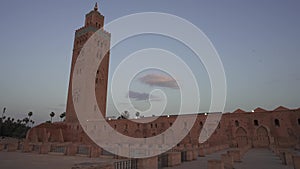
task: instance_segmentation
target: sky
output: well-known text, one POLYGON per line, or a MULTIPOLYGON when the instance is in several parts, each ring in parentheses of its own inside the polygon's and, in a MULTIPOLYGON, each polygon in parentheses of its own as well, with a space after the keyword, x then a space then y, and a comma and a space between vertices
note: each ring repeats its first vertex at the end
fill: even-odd
MULTIPOLYGON (((203 31, 210 40, 218 52, 225 70, 227 85, 227 98, 224 112, 231 112, 239 108, 249 111, 259 106, 270 111, 281 105, 290 108, 300 108, 300 76, 299 72, 300 54, 300 2, 295 0, 262 0, 244 1, 236 0, 220 1, 212 0, 208 1, 190 0, 185 1, 157 0, 147 1, 131 0, 125 1, 103 0, 98 2, 100 11, 105 17, 105 24, 123 16, 140 12, 161 12, 176 15, 189 21, 203 31)), ((49 113, 53 111, 57 114, 53 120, 59 121, 59 115, 65 110, 73 43, 75 30, 83 26, 85 14, 92 10, 96 1, 71 0, 53 1, 47 0, 43 1, 33 0, 23 1, 17 0, 1 1, 0 10, 1 25, 0 30, 0 109, 7 108, 7 115, 19 118, 25 117, 29 111, 33 111, 32 119, 39 123, 50 119, 49 113)), ((146 35, 130 38, 120 43, 111 51, 109 80, 118 65, 125 57, 138 50, 145 48, 160 48, 171 51, 181 57, 191 69, 196 77, 201 95, 201 105, 199 111, 206 111, 210 101, 210 85, 208 76, 204 66, 188 48, 171 38, 152 35, 146 35)), ((128 94, 131 98, 134 105, 142 110, 149 108, 148 93, 155 88, 164 90, 169 100, 166 111, 171 114, 178 106, 178 90, 174 84, 169 85, 148 81, 152 78, 167 78, 172 84, 172 79, 168 74, 152 70, 147 70, 138 74, 133 80, 128 94)), ((108 96, 108 115, 117 115, 110 96, 108 96)), ((118 97, 126 97, 122 92, 118 97)))

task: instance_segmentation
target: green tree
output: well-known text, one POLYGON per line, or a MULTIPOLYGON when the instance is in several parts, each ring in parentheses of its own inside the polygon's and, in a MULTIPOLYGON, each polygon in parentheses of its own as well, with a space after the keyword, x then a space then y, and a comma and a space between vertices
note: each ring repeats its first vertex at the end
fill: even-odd
MULTIPOLYGON (((0 136, 10 137, 17 138, 25 138, 27 131, 31 128, 26 125, 30 122, 32 123, 32 120, 29 120, 28 116, 21 120, 22 119, 17 119, 16 122, 14 118, 10 117, 5 118, 5 116, 3 116, 3 121, 0 121, 1 129, 0 136)), ((2 114, 2 116, 5 112, 5 108, 2 114)))

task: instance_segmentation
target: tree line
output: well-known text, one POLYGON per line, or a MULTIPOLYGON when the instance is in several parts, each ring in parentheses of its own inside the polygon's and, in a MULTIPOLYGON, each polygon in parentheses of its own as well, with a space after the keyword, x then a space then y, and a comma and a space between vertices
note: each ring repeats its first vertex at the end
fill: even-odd
POLYGON ((33 126, 35 122, 31 119, 31 117, 33 114, 33 112, 29 112, 27 115, 27 117, 25 117, 22 119, 17 119, 5 116, 6 111, 6 107, 4 107, 3 110, 2 115, 0 119, 0 136, 3 137, 23 138, 27 137, 26 136, 27 131, 32 127, 29 126, 33 126))
MULTIPOLYGON (((27 116, 22 119, 17 119, 10 117, 6 116, 7 114, 6 109, 7 111, 6 107, 4 107, 2 112, 2 116, 0 118, 0 137, 7 137, 20 138, 18 139, 27 137, 26 136, 27 131, 35 124, 35 121, 30 118, 33 116, 33 112, 31 111, 27 113, 27 116)), ((52 112, 48 115, 50 116, 50 120, 45 122, 49 123, 52 123, 52 120, 56 113, 52 112)), ((66 115, 66 112, 59 114, 62 122, 66 115)))

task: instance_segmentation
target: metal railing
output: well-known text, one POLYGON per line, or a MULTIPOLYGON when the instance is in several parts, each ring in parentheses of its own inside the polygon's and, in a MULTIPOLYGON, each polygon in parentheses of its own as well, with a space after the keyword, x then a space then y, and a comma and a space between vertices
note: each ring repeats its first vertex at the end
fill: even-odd
POLYGON ((137 159, 127 159, 129 160, 124 160, 115 162, 114 165, 115 169, 137 169, 137 159))
POLYGON ((77 154, 84 155, 89 155, 90 153, 90 148, 87 146, 78 146, 77 149, 77 154))
POLYGON ((158 156, 158 169, 162 169, 164 167, 168 167, 168 154, 164 153, 158 156))
POLYGON ((41 151, 40 150, 40 145, 33 145, 32 147, 32 151, 37 152, 41 151))
POLYGON ((66 151, 66 146, 59 146, 51 145, 50 152, 59 153, 65 153, 66 151))
POLYGON ((182 162, 187 161, 187 151, 182 151, 181 154, 181 160, 182 162))

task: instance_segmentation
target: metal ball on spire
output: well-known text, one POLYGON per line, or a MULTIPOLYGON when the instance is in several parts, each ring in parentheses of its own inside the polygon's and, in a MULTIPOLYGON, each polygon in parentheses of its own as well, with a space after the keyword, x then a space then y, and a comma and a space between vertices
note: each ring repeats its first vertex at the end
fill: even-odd
POLYGON ((98 6, 96 1, 94 8, 94 11, 98 11, 98 6))

